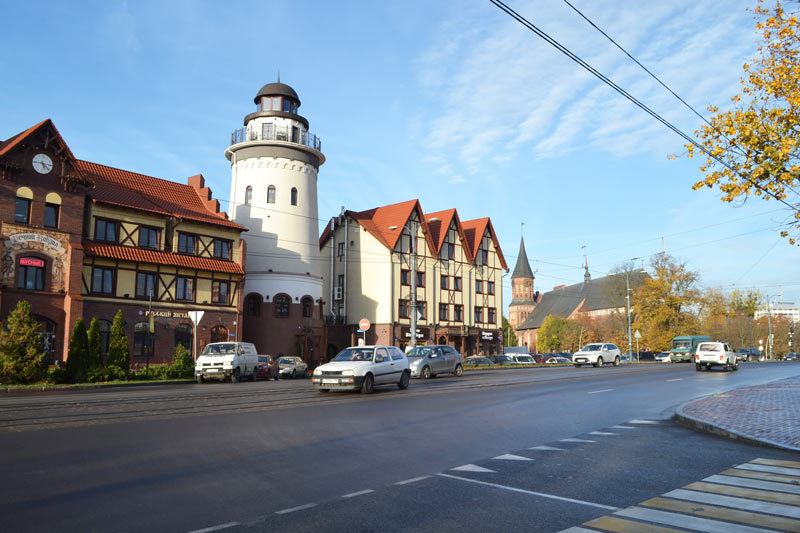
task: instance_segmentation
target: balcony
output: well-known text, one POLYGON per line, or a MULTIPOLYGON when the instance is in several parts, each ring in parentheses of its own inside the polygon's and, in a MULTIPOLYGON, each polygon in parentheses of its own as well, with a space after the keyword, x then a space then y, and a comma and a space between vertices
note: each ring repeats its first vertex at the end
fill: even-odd
POLYGON ((234 131, 231 136, 231 145, 254 141, 279 141, 299 144, 321 152, 321 142, 320 138, 311 133, 301 131, 297 126, 277 126, 273 124, 263 124, 261 130, 253 129, 241 128, 234 131))

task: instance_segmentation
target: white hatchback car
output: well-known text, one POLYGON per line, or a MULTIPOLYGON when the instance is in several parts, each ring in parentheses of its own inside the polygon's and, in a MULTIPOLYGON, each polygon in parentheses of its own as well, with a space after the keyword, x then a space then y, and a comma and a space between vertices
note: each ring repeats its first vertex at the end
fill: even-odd
POLYGON ((615 367, 620 364, 621 351, 614 343, 589 343, 573 355, 572 361, 577 369, 583 364, 591 364, 596 367, 600 367, 607 363, 612 363, 615 367))
POLYGON ((410 377, 409 362, 404 353, 399 348, 392 346, 356 346, 347 348, 339 353, 331 362, 320 366, 315 369, 312 378, 312 382, 319 392, 326 392, 333 390, 348 390, 355 391, 359 390, 364 394, 372 394, 374 386, 388 384, 395 384, 401 389, 408 389, 410 377))
POLYGON ((698 345, 695 356, 696 371, 701 371, 704 366, 708 371, 713 366, 722 366, 725 371, 731 370, 738 371, 738 363, 737 356, 728 343, 718 342, 703 342, 698 345))

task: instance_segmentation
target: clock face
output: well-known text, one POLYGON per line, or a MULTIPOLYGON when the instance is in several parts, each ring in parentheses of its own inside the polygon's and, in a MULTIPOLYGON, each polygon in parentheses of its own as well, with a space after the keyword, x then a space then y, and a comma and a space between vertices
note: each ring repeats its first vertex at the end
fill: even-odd
POLYGON ((32 160, 33 169, 42 174, 47 174, 52 171, 53 167, 53 162, 49 155, 43 153, 39 153, 34 156, 32 160))

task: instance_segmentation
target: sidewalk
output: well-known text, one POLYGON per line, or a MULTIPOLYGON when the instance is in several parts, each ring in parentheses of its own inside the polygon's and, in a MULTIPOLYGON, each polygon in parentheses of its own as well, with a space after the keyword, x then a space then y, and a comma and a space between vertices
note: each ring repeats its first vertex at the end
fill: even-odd
POLYGON ((793 451, 800 451, 800 376, 762 385, 738 388, 721 394, 717 394, 685 404, 676 410, 675 417, 682 424, 699 430, 756 443, 793 451))

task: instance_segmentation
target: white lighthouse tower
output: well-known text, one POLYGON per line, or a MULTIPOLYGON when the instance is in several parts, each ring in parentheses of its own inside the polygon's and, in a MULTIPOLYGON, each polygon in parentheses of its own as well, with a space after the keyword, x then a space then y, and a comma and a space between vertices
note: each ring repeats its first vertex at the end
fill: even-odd
POLYGON ((255 343, 260 353, 300 355, 312 364, 324 352, 321 309, 322 291, 319 251, 317 189, 318 169, 325 161, 319 138, 310 133, 308 120, 299 114, 300 98, 291 87, 279 81, 262 86, 255 97, 256 110, 244 117, 244 127, 235 131, 225 155, 231 161, 232 175, 229 211, 233 220, 249 230, 243 235, 246 245, 246 278, 244 286, 243 339, 255 343))

